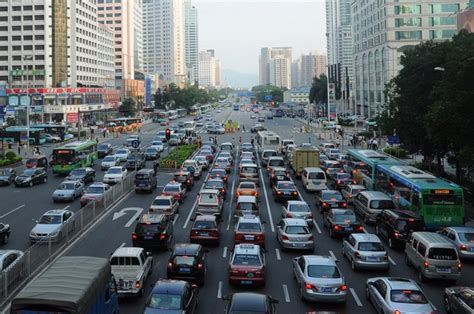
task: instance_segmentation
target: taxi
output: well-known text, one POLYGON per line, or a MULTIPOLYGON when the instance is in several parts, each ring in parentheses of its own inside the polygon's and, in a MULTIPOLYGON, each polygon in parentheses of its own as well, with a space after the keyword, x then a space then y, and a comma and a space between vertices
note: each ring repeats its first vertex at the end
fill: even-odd
POLYGON ((245 182, 240 182, 239 186, 237 187, 236 194, 236 199, 240 196, 255 196, 258 202, 259 198, 259 193, 257 185, 253 182, 247 182, 243 181, 245 182))
POLYGON ((235 245, 245 243, 249 243, 259 245, 263 248, 265 247, 265 237, 263 223, 258 216, 252 215, 245 215, 239 218, 235 226, 234 239, 235 245))
POLYGON ((246 286, 250 285, 265 286, 265 273, 266 263, 263 251, 259 245, 251 244, 239 244, 235 246, 229 264, 229 283, 233 285, 242 285, 246 286))

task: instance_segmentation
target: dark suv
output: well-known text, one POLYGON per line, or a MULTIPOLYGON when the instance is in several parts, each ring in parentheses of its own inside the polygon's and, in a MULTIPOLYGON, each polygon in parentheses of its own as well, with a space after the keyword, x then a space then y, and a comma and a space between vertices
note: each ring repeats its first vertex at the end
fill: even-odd
POLYGON ((157 181, 155 173, 153 169, 141 169, 135 174, 134 187, 136 193, 140 192, 141 191, 147 191, 151 193, 157 186, 157 181))
POLYGON ((386 239, 390 248, 405 248, 405 243, 411 233, 417 231, 422 231, 426 229, 423 219, 414 212, 401 210, 383 210, 376 218, 376 234, 386 239))
POLYGON ((209 250, 205 250, 201 244, 195 244, 181 243, 174 246, 173 250, 168 262, 167 271, 167 279, 178 279, 192 281, 201 285, 204 284, 204 279, 206 271, 205 260, 205 253, 209 250))
POLYGON ((164 214, 157 214, 149 213, 143 215, 139 220, 132 235, 133 246, 148 249, 152 249, 169 248, 173 234, 173 226, 171 218, 164 214))

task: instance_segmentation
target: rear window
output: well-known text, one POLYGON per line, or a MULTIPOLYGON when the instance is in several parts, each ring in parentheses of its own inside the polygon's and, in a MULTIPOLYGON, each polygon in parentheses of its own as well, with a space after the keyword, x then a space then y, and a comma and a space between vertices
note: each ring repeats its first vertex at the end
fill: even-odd
POLYGON ((334 217, 334 218, 336 222, 343 222, 347 223, 356 222, 356 218, 355 214, 351 213, 353 214, 336 214, 334 217))
POLYGON ((239 188, 244 189, 255 189, 255 185, 252 183, 241 183, 239 187, 239 188))
POLYGON ((325 180, 325 177, 324 173, 320 172, 309 172, 308 175, 308 179, 325 180))
POLYGON ((136 229, 136 233, 142 233, 151 232, 149 233, 159 232, 159 233, 163 231, 165 229, 159 224, 148 224, 138 223, 136 229))
POLYGON ((374 209, 394 209, 395 207, 393 201, 389 200, 374 200, 370 202, 370 207, 374 209))
POLYGON ((339 193, 324 193, 323 195, 323 199, 325 200, 329 200, 342 201, 342 195, 339 193))
POLYGON ((145 180, 150 179, 150 176, 147 174, 137 173, 135 176, 136 179, 139 180, 145 180))
POLYGON ((407 231, 405 232, 414 231, 420 231, 425 230, 425 226, 423 221, 421 220, 412 220, 414 221, 408 220, 399 220, 397 224, 397 230, 402 231, 407 231))
POLYGON ((301 235, 308 234, 310 233, 308 229, 304 226, 288 226, 285 231, 288 234, 292 234, 301 235))
POLYGON ((278 189, 291 190, 295 190, 295 187, 293 183, 289 182, 279 182, 278 185, 278 189))
POLYGON ((240 223, 238 227, 238 231, 245 232, 261 232, 261 229, 260 224, 256 223, 240 223))
POLYGON ((337 267, 330 265, 309 265, 308 268, 308 276, 312 278, 339 278, 341 277, 337 267))
POLYGON ((171 204, 170 200, 168 199, 155 199, 152 204, 152 205, 157 206, 170 206, 171 204))
POLYGON ((270 160, 269 163, 270 166, 284 166, 284 164, 283 160, 270 160))
POLYGON ((115 256, 117 257, 112 257, 111 262, 111 266, 131 266, 140 265, 139 259, 135 257, 119 256, 115 256))
POLYGON ((474 233, 458 233, 458 234, 460 241, 467 242, 474 242, 474 233))
POLYGON ((215 189, 216 188, 223 188, 223 182, 221 181, 214 181, 212 182, 207 182, 205 186, 205 188, 215 189))
POLYGON ((361 251, 380 252, 386 251, 385 250, 382 244, 378 242, 360 242, 358 246, 358 250, 361 251))
POLYGON ((177 255, 179 256, 175 256, 173 260, 174 264, 179 265, 184 265, 193 266, 196 260, 194 256, 183 256, 177 255))
POLYGON ((251 203, 238 203, 238 209, 239 209, 243 211, 251 211, 255 209, 256 209, 256 208, 255 204, 251 203))
POLYGON ((216 227, 216 225, 214 221, 195 221, 193 228, 198 229, 212 229, 216 227))
POLYGON ((266 157, 277 156, 277 153, 274 151, 266 151, 264 152, 263 153, 263 157, 266 157))
POLYGON ((457 260, 457 254, 455 249, 449 248, 430 248, 428 253, 428 257, 429 259, 442 260, 457 260))
POLYGON ((172 185, 166 185, 163 190, 163 192, 180 192, 180 186, 172 185))
POLYGON ((262 264, 258 255, 248 254, 236 254, 233 261, 233 265, 250 266, 259 266, 262 264))
POLYGON ((257 168, 255 167, 242 167, 241 170, 242 173, 247 173, 256 174, 257 172, 257 168))
POLYGON ((398 303, 420 304, 426 304, 429 302, 428 301, 425 297, 421 291, 413 290, 392 290, 391 293, 391 301, 398 303))

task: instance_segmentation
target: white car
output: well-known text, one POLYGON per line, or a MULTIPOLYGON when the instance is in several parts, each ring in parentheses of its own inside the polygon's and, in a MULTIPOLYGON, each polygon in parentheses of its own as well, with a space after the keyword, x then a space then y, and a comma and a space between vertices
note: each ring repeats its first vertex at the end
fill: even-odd
POLYGON ((151 145, 151 146, 156 148, 159 152, 163 152, 164 150, 164 145, 162 141, 160 140, 154 140, 151 145))
POLYGON ((199 155, 194 158, 200 165, 201 165, 202 169, 207 170, 209 167, 209 162, 206 157, 206 156, 199 155))
POLYGON ((115 184, 124 180, 128 173, 127 169, 123 166, 115 166, 110 168, 109 168, 105 175, 104 174, 103 182, 109 184, 115 184))
POLYGON ((111 167, 117 166, 121 163, 120 162, 119 158, 114 155, 105 156, 101 163, 101 168, 102 170, 106 170, 110 168, 111 167))
POLYGON ((130 150, 122 148, 116 151, 115 155, 119 160, 121 162, 125 162, 131 153, 130 150))

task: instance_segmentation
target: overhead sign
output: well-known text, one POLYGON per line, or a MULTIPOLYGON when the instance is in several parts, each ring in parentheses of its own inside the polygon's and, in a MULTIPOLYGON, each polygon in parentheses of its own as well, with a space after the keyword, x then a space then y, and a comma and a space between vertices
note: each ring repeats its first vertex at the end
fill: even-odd
POLYGON ((271 95, 265 95, 265 99, 264 97, 265 101, 272 101, 273 100, 273 96, 271 95))
POLYGON ((138 140, 134 140, 133 142, 132 140, 131 146, 136 149, 140 146, 140 141, 138 140))

